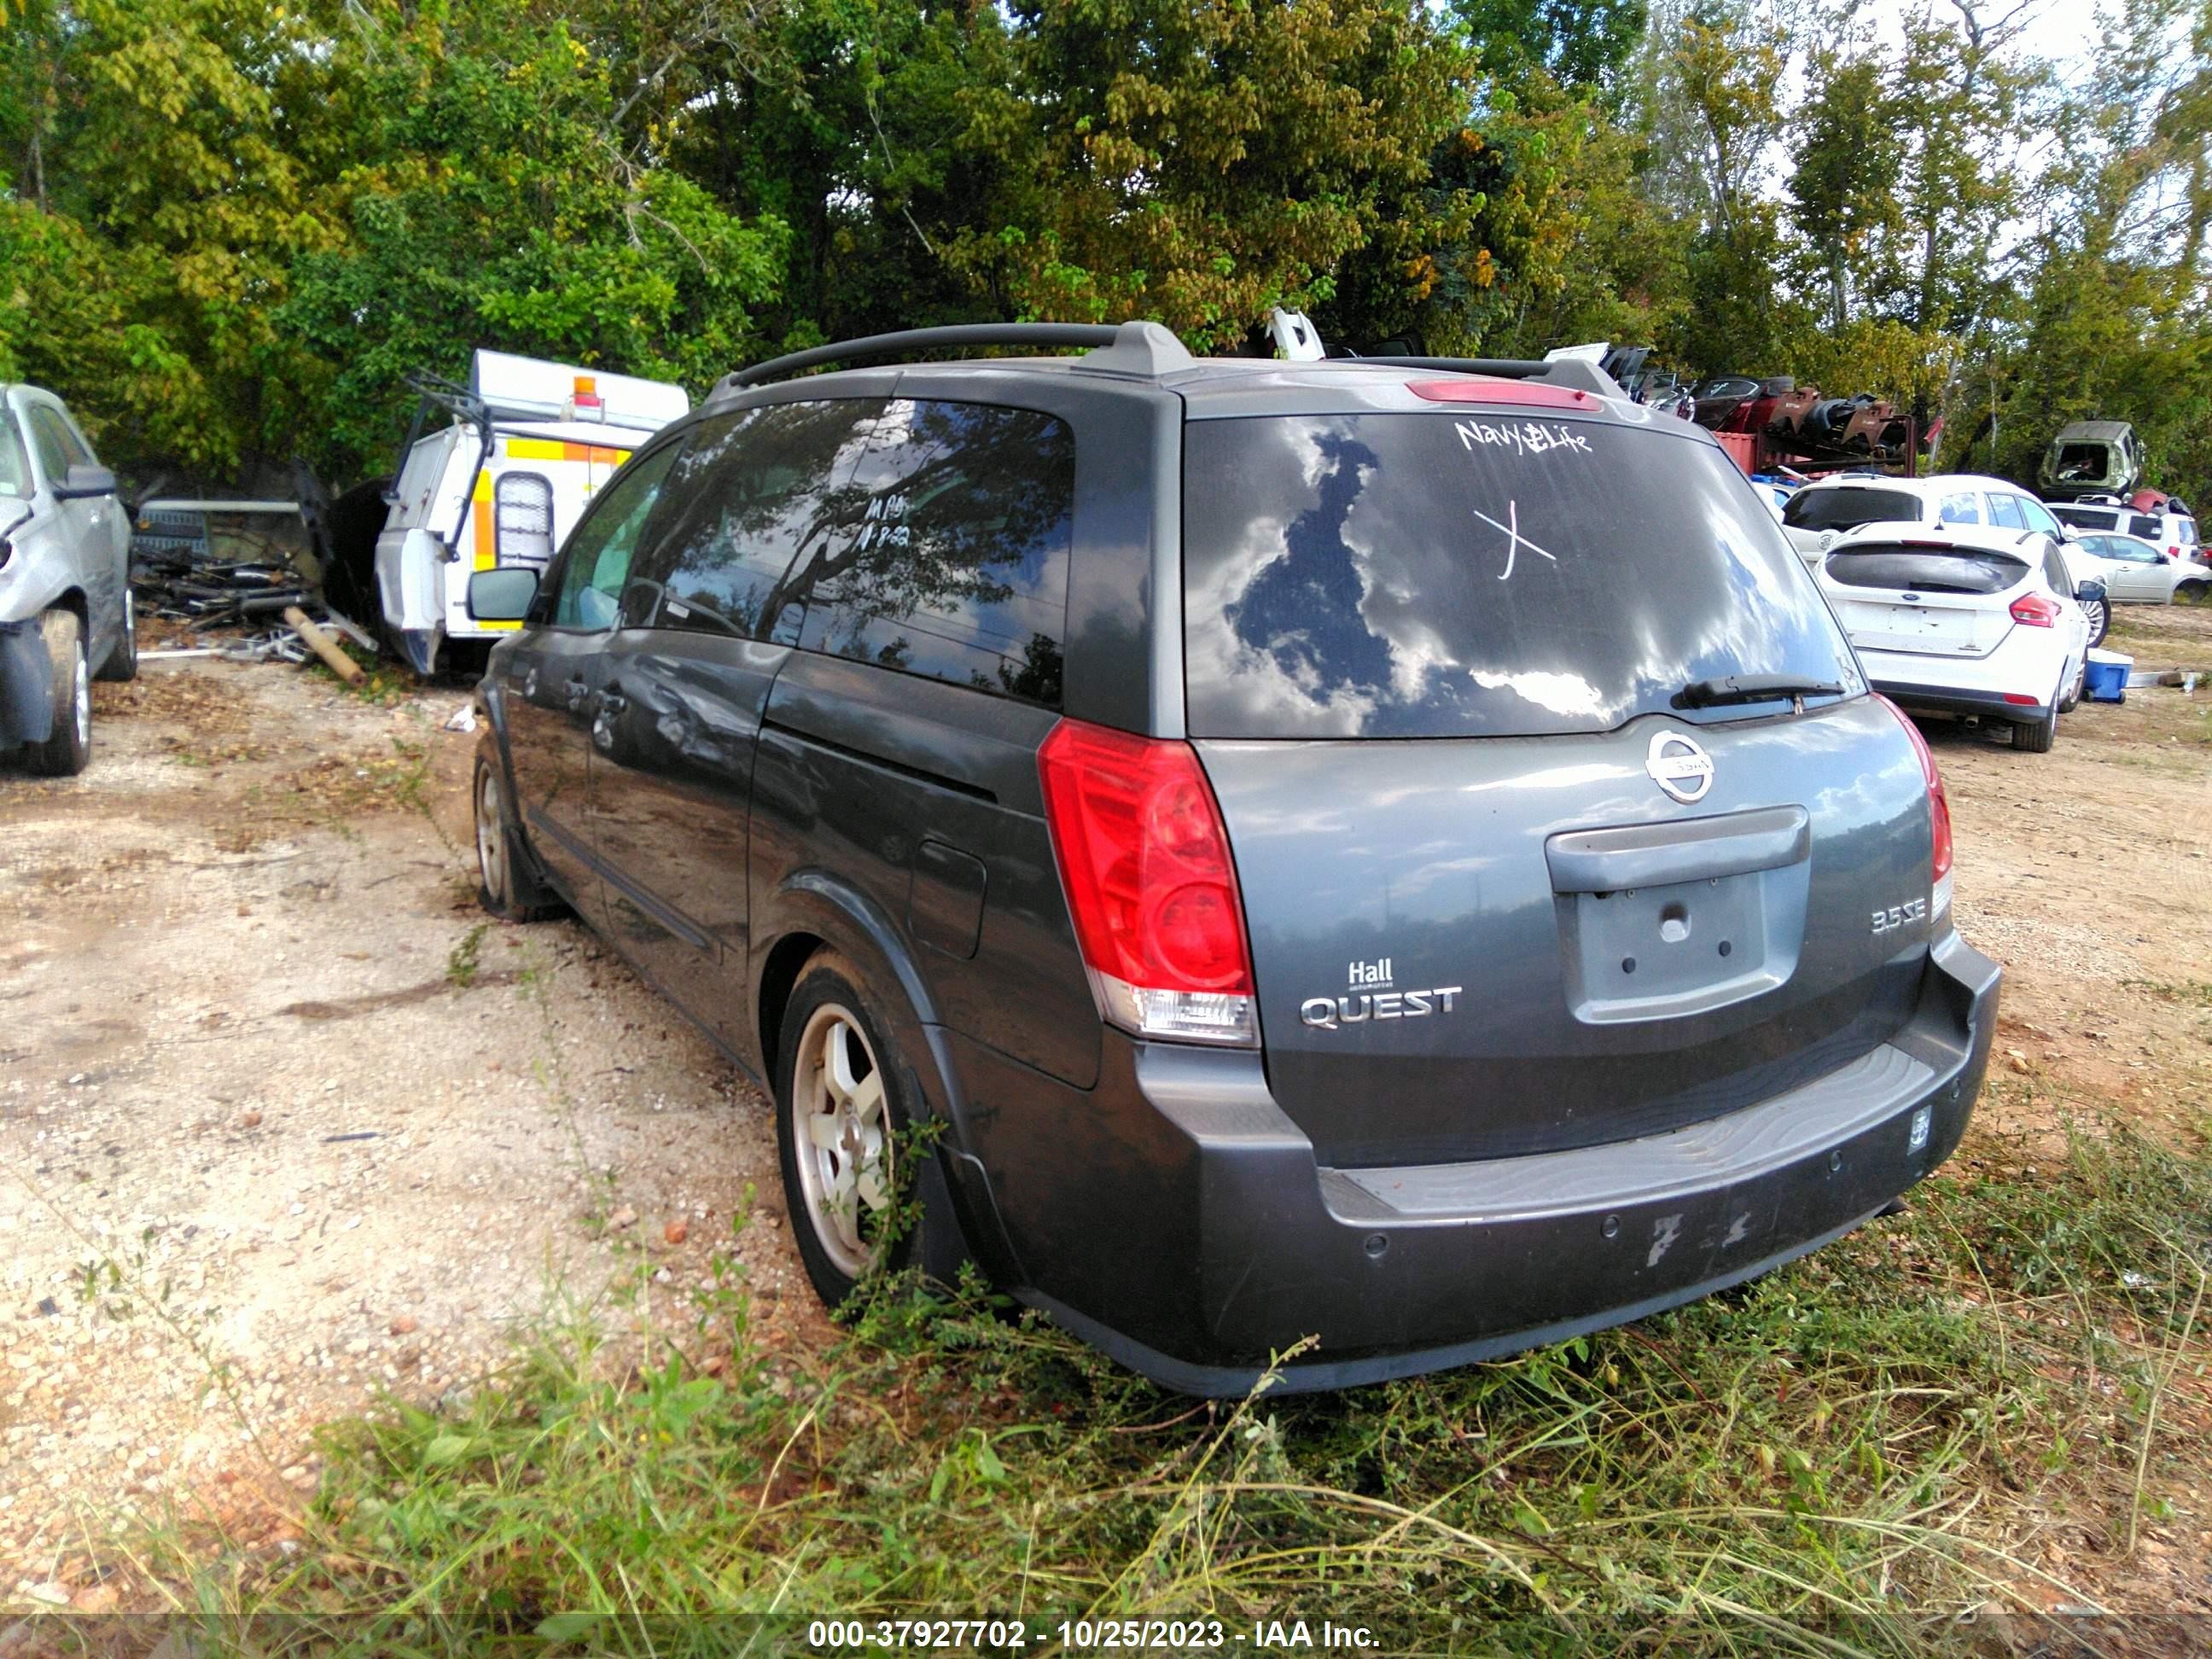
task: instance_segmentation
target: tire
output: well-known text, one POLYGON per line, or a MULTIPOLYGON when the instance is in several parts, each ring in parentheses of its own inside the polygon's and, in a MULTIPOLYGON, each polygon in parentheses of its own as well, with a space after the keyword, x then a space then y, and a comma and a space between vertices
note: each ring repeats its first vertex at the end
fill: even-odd
POLYGON ((2109 598, 2081 602, 2089 623, 2088 646, 2093 648, 2102 644, 2109 630, 2112 611, 2109 598))
POLYGON ((2082 665, 2074 678, 2070 690, 2056 706, 2059 714, 2070 714, 2078 708, 2086 689, 2086 653, 2082 665))
POLYGON ((527 923, 558 915, 566 907, 538 873, 512 805, 504 776, 494 752, 478 751, 472 784, 472 802, 480 878, 478 902, 489 914, 505 921, 527 923))
POLYGON ((917 1087, 902 1065, 881 1004, 848 958, 823 951, 804 968, 785 1009, 778 1044, 775 1083, 781 1170, 792 1232, 811 1284, 826 1307, 836 1310, 869 1273, 915 1264, 938 1278, 951 1279, 965 1254, 934 1154, 920 1149, 908 1132, 921 1115, 917 1087))
POLYGON ((2199 580, 2191 580, 2179 583, 2172 596, 2173 603, 2188 605, 2197 605, 2205 603, 2208 596, 2212 596, 2212 583, 2199 580))
POLYGON ((50 610, 41 617, 41 631, 52 659, 53 722, 48 739, 27 745, 25 752, 32 771, 51 776, 75 776, 86 769, 91 750, 89 672, 82 621, 72 611, 50 610))
POLYGON ((126 587, 123 632, 95 677, 103 682, 127 683, 136 679, 137 673, 137 649, 134 599, 126 587))
POLYGON ((2058 718, 2056 711, 2040 722, 2014 724, 2013 736, 2014 747, 2024 752, 2039 754, 2050 752, 2054 744, 2058 718))

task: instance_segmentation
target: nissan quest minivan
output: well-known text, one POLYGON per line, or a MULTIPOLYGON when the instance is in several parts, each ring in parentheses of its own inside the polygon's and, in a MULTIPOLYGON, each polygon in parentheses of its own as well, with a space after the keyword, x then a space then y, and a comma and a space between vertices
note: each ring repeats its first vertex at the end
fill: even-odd
POLYGON ((1303 1336, 1286 1387, 1340 1387, 1493 1356, 1650 1314, 1755 1276, 1861 1225, 1945 1159, 1965 1129, 1990 1051, 2000 972, 1954 932, 1944 787, 1918 733, 1868 685, 1809 574, 1711 433, 1631 404, 1585 364, 1195 359, 1157 324, 921 331, 806 351, 731 377, 620 469, 547 567, 477 572, 472 614, 523 624, 491 653, 474 792, 484 904, 511 919, 573 907, 774 1096, 793 1232, 815 1287, 833 1304, 886 1260, 946 1275, 970 1259, 1013 1296, 1162 1384, 1201 1395, 1240 1393, 1303 1336), (1022 344, 1085 354, 918 362, 928 349, 1022 344))

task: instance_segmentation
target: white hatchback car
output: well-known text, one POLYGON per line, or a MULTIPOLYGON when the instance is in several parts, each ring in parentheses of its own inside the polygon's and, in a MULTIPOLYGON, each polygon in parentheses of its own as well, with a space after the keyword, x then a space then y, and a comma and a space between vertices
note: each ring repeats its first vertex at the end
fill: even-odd
POLYGON ((2051 748, 2058 718, 2079 702, 2092 636, 2083 602, 2104 599, 2100 582, 2075 582, 2062 544, 2043 533, 1982 527, 1925 527, 1876 524, 1840 535, 1817 567, 1818 582, 1848 634, 1873 686, 1909 710, 2010 724, 2016 748, 2042 753, 2051 748))
POLYGON ((2193 516, 2168 507, 2157 513, 2139 511, 2114 497, 2053 504, 2051 511, 2078 536, 2113 535, 2139 538, 2167 555, 2175 563, 2194 563, 2201 579, 2209 558, 2193 516))
POLYGON ((2111 600, 2121 603, 2199 604, 2212 597, 2212 569, 2133 536, 2112 533, 2081 533, 2072 545, 2075 551, 2094 563, 2098 574, 2105 580, 2111 600))
POLYGON ((1984 526, 2001 530, 2036 532, 2062 540, 2069 534, 2048 507, 2022 488, 2002 478, 1971 474, 1940 474, 1915 478, 1893 477, 1875 473, 1846 473, 1821 477, 1796 490, 1784 507, 1784 522, 1787 537, 1808 564, 1816 564, 1844 532, 1875 522, 1937 526, 1984 526))

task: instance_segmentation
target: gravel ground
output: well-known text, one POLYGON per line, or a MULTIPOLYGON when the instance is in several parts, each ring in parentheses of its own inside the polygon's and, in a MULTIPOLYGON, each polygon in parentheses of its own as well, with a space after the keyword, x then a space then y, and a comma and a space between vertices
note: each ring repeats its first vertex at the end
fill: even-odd
MULTIPOLYGON (((84 777, 58 784, 0 772, 0 1604, 58 1598, 64 1561, 124 1506, 246 1508, 313 1481, 308 1429, 388 1389, 418 1398, 466 1384, 503 1355, 512 1324, 565 1301, 607 1304, 679 1334, 723 1257, 749 1275, 768 1340, 799 1353, 826 1333, 783 1229, 767 1103, 576 924, 487 925, 474 904, 465 781, 474 738, 442 728, 464 695, 450 690, 371 705, 315 673, 198 660, 149 665, 137 684, 97 687, 96 756, 84 777)), ((2202 1145, 2212 1050, 2212 677, 2193 698, 2161 689, 2067 718, 2051 756, 2027 756, 1973 731, 1930 726, 1959 827, 1958 913, 1967 936, 2009 965, 2000 1073, 1961 1158, 2017 1164, 2063 1156, 2068 1112, 2116 1108, 2180 1144, 2202 1145)), ((2212 668, 2212 612, 2127 612, 2117 644, 2146 665, 2212 668)))
POLYGON ((562 1302, 608 1303, 680 1332, 721 1255, 744 1267, 771 1331, 819 1332, 820 1320, 783 1230, 767 1103, 576 923, 489 927, 475 903, 465 778, 474 738, 441 729, 462 692, 367 707, 319 675, 202 660, 149 665, 137 684, 98 687, 94 761, 80 780, 0 779, 0 1601, 49 1586, 61 1557, 127 1500, 159 1510, 314 1479, 307 1430, 388 1389, 425 1397, 479 1376, 505 1353, 510 1323, 562 1302))

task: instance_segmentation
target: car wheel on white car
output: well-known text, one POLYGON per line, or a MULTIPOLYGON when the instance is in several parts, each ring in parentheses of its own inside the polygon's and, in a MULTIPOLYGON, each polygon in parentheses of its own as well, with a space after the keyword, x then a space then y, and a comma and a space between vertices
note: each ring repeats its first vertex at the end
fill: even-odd
POLYGON ((2089 627, 2088 645, 2093 647, 2101 645, 2109 629, 2111 618, 2111 608, 2109 599, 2100 598, 2078 601, 2087 617, 2089 627))
MULTIPOLYGON (((2055 690, 2051 713, 2041 722, 2015 722, 2013 733, 2014 747, 2027 753, 2047 753, 2053 748, 2062 704, 2055 690)), ((2086 658, 2081 678, 2086 678, 2086 658)))
POLYGON ((2183 605, 2202 605, 2212 592, 2212 583, 2198 578, 2181 581, 2174 589, 2172 597, 2172 603, 2183 605))
POLYGON ((51 657, 52 722, 47 740, 30 745, 27 752, 32 770, 51 776, 73 776, 83 772, 88 761, 91 744, 90 676, 82 621, 75 612, 58 608, 45 612, 40 619, 41 634, 51 657))
POLYGON ((124 602, 123 630, 95 678, 106 682, 126 683, 136 679, 137 672, 137 647, 134 600, 126 588, 124 602))

